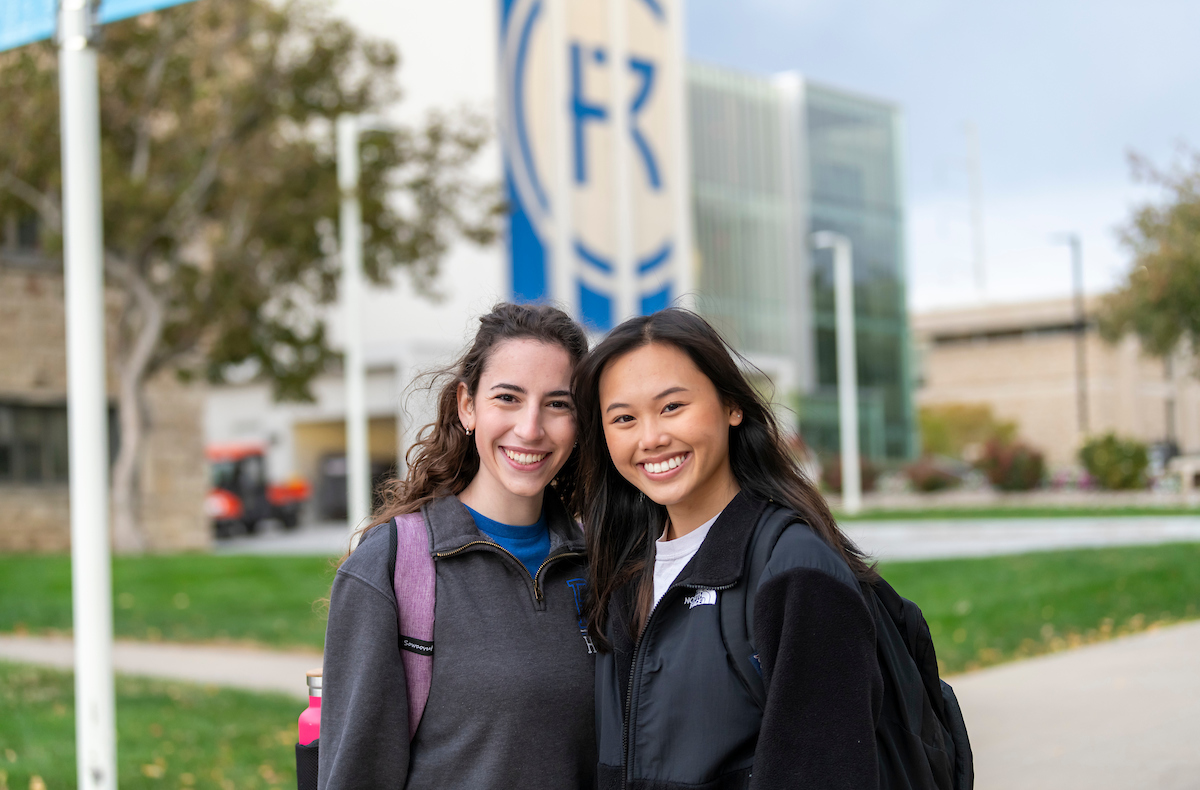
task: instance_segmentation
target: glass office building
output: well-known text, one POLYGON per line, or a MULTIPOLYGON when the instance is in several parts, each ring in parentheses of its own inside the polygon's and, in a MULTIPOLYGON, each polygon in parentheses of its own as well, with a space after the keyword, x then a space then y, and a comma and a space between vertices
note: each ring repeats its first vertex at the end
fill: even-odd
POLYGON ((693 63, 688 74, 694 216, 698 264, 698 307, 745 355, 771 377, 777 399, 794 406, 803 439, 825 456, 837 452, 838 443, 832 254, 810 249, 811 233, 828 229, 847 236, 853 245, 861 443, 865 456, 878 460, 911 458, 916 450, 906 307, 899 110, 893 105, 808 82, 794 73, 766 79, 693 63))

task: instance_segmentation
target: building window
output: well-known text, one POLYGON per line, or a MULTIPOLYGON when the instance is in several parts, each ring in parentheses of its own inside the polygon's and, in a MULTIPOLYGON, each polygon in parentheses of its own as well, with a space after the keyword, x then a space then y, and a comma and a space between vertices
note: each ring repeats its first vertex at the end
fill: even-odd
POLYGON ((33 406, 0 404, 0 484, 20 484, 66 482, 68 474, 68 462, 67 417, 66 408, 61 406, 33 406))
POLYGON ((17 252, 36 253, 40 247, 39 223, 37 214, 26 214, 17 218, 15 225, 15 245, 17 252))
POLYGON ((61 266, 61 257, 54 255, 48 256, 41 242, 42 225, 36 213, 9 213, 0 217, 0 266, 7 266, 25 269, 54 270, 61 266))

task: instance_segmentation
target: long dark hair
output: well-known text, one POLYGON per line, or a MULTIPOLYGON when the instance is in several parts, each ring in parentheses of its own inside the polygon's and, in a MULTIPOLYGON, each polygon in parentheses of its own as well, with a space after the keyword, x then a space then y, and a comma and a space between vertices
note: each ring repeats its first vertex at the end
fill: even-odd
POLYGON ((587 611, 589 632, 599 649, 608 650, 607 630, 609 601, 616 590, 635 578, 640 582, 638 600, 625 625, 636 635, 648 615, 652 587, 653 545, 666 520, 666 508, 645 497, 617 471, 610 457, 604 435, 599 393, 600 376, 614 360, 639 348, 656 343, 672 346, 685 353, 713 384, 724 403, 739 407, 744 415, 740 425, 730 428, 729 451, 732 472, 742 491, 757 499, 776 501, 792 509, 843 557, 858 578, 867 582, 878 577, 859 549, 839 530, 825 500, 802 471, 783 438, 769 404, 755 390, 736 361, 742 359, 703 318, 687 310, 672 308, 628 320, 615 329, 577 366, 573 382, 577 415, 584 522, 592 574, 587 611))
MULTIPOLYGON (((480 463, 474 437, 467 435, 459 419, 457 393, 461 382, 474 397, 483 371, 495 348, 503 341, 529 339, 564 348, 574 366, 587 354, 588 342, 585 331, 563 311, 548 305, 523 305, 501 302, 480 319, 480 327, 470 348, 451 365, 430 375, 430 388, 439 386, 435 421, 423 427, 406 455, 407 473, 404 479, 394 478, 382 486, 383 503, 363 529, 388 521, 399 515, 417 512, 423 505, 439 497, 460 494, 474 478, 480 463)), ((576 491, 578 451, 573 451, 552 483, 569 513, 578 515, 576 491)))

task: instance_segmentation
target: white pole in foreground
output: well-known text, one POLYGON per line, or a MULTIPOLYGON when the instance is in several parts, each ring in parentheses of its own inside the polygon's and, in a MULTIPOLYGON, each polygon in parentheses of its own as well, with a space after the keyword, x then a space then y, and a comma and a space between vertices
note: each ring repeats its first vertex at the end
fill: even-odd
POLYGON ((103 282, 103 254, 97 56, 91 43, 95 30, 93 9, 88 0, 63 0, 60 8, 59 35, 60 118, 64 196, 64 255, 68 377, 69 477, 75 681, 77 784, 81 790, 108 790, 116 787, 115 701, 112 668, 112 602, 108 486, 108 449, 103 282))
POLYGON ((358 193, 360 165, 359 154, 359 117, 344 113, 336 119, 337 168, 340 193, 341 296, 344 318, 344 355, 347 491, 347 512, 350 531, 360 528, 369 516, 370 492, 365 395, 365 366, 362 329, 363 275, 363 255, 361 206, 358 193))
POLYGON ((862 497, 859 456, 858 411, 852 256, 851 242, 844 236, 826 230, 813 234, 813 243, 817 249, 833 249, 836 317, 836 336, 840 447, 841 453, 843 508, 847 514, 856 514, 862 510, 862 497))

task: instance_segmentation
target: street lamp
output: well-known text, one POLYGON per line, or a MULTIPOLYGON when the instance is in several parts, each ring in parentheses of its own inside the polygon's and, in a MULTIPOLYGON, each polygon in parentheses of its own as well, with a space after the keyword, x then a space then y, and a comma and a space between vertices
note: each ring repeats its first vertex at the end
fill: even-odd
POLYGON ((836 344, 843 507, 847 514, 856 514, 862 510, 862 495, 859 456, 857 378, 852 258, 852 244, 846 236, 829 231, 813 233, 812 242, 815 249, 832 249, 834 257, 834 283, 836 314, 836 344))
POLYGON ((369 453, 365 397, 365 360, 362 326, 363 268, 362 214, 359 193, 360 164, 359 141, 361 132, 388 128, 386 122, 374 116, 343 114, 337 118, 336 127, 338 185, 341 193, 339 223, 341 270, 341 296, 343 307, 345 354, 344 359, 347 492, 347 515, 351 533, 362 525, 370 513, 369 453))
POLYGON ((1081 243, 1078 233, 1064 233, 1055 237, 1056 241, 1070 245, 1072 256, 1072 284, 1073 288, 1077 410, 1078 428, 1082 436, 1086 437, 1089 432, 1086 357, 1086 319, 1084 303, 1081 243))

